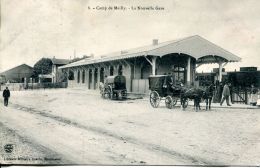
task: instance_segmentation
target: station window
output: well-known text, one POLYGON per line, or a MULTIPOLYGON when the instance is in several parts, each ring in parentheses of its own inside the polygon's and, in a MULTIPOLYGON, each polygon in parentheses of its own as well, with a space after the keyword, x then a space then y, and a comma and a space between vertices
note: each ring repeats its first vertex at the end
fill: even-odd
POLYGON ((83 70, 82 75, 82 83, 85 83, 85 70, 83 70))
POLYGON ((74 80, 74 72, 70 70, 69 72, 68 79, 69 80, 74 80))
POLYGON ((114 73, 114 67, 112 65, 110 68, 110 75, 111 77, 114 73))
POLYGON ((180 66, 175 66, 174 69, 175 79, 180 82, 185 83, 185 68, 184 68, 180 66))
POLYGON ((100 71, 100 82, 104 82, 104 68, 101 68, 100 71))
POLYGON ((122 65, 119 65, 118 71, 118 75, 123 75, 123 69, 122 65))
POLYGON ((80 83, 80 71, 78 69, 78 75, 77 76, 78 78, 77 83, 80 83))
POLYGON ((89 80, 88 84, 88 88, 91 89, 92 79, 92 69, 89 69, 89 73, 88 71, 89 75, 89 77, 88 82, 89 80))

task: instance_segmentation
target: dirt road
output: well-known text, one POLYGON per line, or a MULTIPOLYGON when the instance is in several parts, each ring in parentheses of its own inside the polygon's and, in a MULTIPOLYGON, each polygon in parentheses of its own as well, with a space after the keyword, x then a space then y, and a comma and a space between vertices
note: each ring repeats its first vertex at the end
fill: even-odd
POLYGON ((247 110, 229 109, 213 109, 209 112, 207 111, 195 112, 192 108, 182 111, 179 107, 169 110, 162 106, 156 110, 149 106, 149 102, 141 100, 113 101, 101 99, 99 96, 88 91, 67 89, 68 90, 49 90, 14 92, 12 94, 11 103, 9 107, 0 106, 1 155, 0 160, 1 163, 10 163, 79 164, 134 165, 255 165, 259 165, 260 161, 260 126, 259 122, 260 118, 260 111, 256 109, 247 110), (3 146, 10 143, 15 145, 12 153, 5 153, 3 146), (22 160, 14 160, 20 157, 29 158, 22 160))

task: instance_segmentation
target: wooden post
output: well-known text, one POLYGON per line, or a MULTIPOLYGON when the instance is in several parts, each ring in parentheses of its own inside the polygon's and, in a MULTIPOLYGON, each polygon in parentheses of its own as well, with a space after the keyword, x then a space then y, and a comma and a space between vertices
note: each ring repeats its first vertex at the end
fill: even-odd
POLYGON ((87 89, 88 89, 89 81, 89 72, 87 66, 85 69, 85 84, 87 89))
POLYGON ((219 82, 223 81, 222 80, 222 73, 223 63, 221 61, 219 64, 219 82))
POLYGON ((101 68, 99 66, 97 69, 97 80, 96 89, 100 88, 99 87, 100 79, 100 72, 101 68))
POLYGON ((248 104, 248 94, 246 86, 245 89, 245 104, 248 104))
POLYGON ((95 68, 91 68, 92 70, 92 78, 91 89, 94 90, 95 89, 95 85, 94 87, 95 83, 94 79, 95 73, 95 68))
POLYGON ((190 57, 188 57, 187 64, 187 72, 186 70, 187 76, 187 85, 190 85, 191 81, 191 64, 190 66, 191 61, 190 57))
POLYGON ((152 75, 156 75, 156 61, 157 57, 152 57, 152 75))

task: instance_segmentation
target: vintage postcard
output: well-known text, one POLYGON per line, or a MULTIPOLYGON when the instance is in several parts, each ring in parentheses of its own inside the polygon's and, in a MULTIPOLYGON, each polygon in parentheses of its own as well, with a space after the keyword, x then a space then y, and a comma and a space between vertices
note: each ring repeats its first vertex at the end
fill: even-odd
POLYGON ((5 166, 14 165, 145 165, 200 166, 260 166, 260 160, 260 35, 260 0, 92 0, 0 0, 0 89, 1 93, 0 106, 0 164, 5 166))

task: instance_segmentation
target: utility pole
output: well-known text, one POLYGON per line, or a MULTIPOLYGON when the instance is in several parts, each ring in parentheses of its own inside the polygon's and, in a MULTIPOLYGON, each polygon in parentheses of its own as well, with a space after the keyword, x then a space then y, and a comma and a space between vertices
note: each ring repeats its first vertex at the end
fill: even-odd
POLYGON ((76 50, 74 48, 74 58, 76 58, 76 50))

